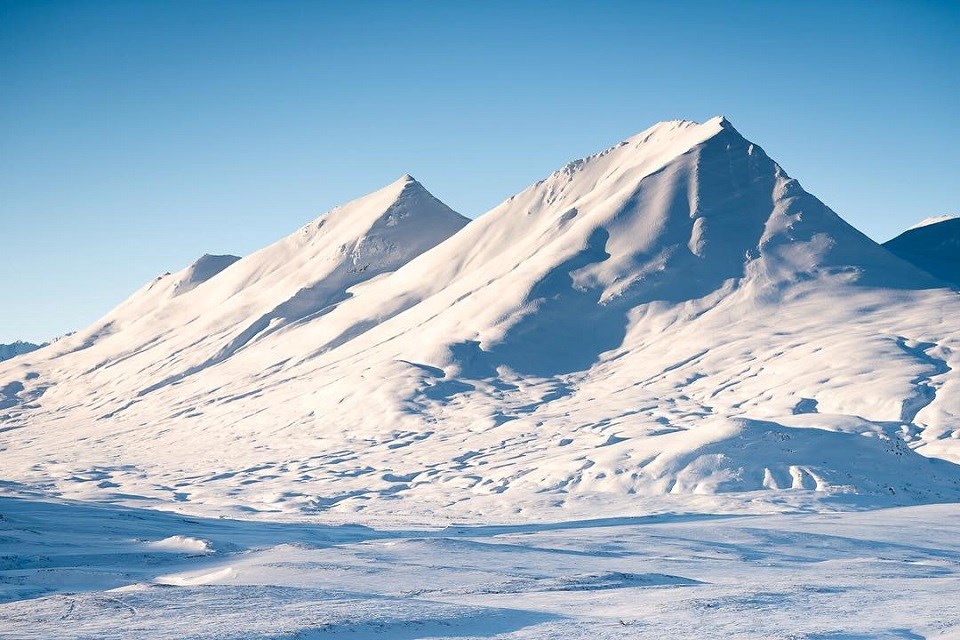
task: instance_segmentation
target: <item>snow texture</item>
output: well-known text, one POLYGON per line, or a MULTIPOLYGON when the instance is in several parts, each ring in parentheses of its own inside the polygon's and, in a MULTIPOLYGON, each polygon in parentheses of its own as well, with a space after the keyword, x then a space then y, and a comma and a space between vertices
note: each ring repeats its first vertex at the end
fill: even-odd
POLYGON ((0 500, 0 636, 12 640, 55 638, 66 640, 155 639, 354 639, 485 638, 541 640, 668 638, 786 638, 806 640, 956 638, 960 632, 959 505, 937 505, 852 513, 746 516, 675 514, 492 526, 466 525, 370 528, 339 524, 261 522, 186 517, 161 511, 3 496, 0 500), (166 540, 209 540, 215 551, 197 552, 192 545, 158 548, 148 541, 166 536, 166 540))
POLYGON ((452 513, 483 518, 561 508, 584 514, 631 505, 636 496, 742 494, 775 504, 857 499, 906 504, 954 500, 960 492, 960 415, 957 346, 958 294, 871 241, 806 192, 756 145, 744 139, 723 117, 703 123, 663 122, 599 154, 571 163, 468 224, 409 176, 322 216, 283 239, 245 258, 206 256, 180 273, 158 277, 91 327, 34 354, 0 365, 0 437, 7 478, 63 496, 103 500, 174 501, 186 510, 232 513, 452 513))
POLYGON ((60 496, 137 503, 172 501, 185 511, 286 514, 457 514, 484 519, 561 510, 587 516, 631 507, 638 496, 750 494, 750 500, 796 509, 804 500, 909 504, 956 500, 960 491, 960 381, 957 377, 960 299, 938 280, 895 257, 839 218, 721 117, 703 123, 663 122, 599 154, 570 163, 469 224, 409 176, 320 217, 291 235, 247 257, 205 256, 183 271, 155 279, 88 329, 0 366, 0 440, 7 479, 60 496))

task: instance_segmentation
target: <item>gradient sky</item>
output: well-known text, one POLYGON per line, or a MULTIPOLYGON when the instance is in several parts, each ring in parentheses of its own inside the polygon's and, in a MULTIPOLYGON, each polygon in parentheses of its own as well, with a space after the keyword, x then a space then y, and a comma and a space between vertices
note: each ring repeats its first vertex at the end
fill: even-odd
POLYGON ((156 274, 182 268, 204 252, 246 254, 289 233, 322 212, 410 173, 450 206, 473 218, 572 159, 593 153, 667 118, 705 119, 722 113, 813 193, 874 239, 886 240, 921 217, 957 212, 960 86, 960 2, 562 2, 493 2, 93 1, 0 0, 0 273, 4 294, 0 309, 0 342, 44 339, 91 323, 156 274))

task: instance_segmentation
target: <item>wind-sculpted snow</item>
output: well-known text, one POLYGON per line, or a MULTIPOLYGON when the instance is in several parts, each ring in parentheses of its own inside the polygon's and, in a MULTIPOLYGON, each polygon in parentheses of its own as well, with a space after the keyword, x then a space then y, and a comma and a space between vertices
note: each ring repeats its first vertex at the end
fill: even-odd
POLYGON ((455 515, 472 519, 635 513, 668 502, 701 511, 873 507, 958 500, 960 493, 960 301, 954 289, 896 257, 847 224, 721 117, 704 123, 664 122, 599 154, 571 163, 468 224, 409 177, 335 210, 271 246, 230 264, 184 291, 196 268, 151 283, 95 325, 42 351, 0 365, 0 441, 6 478, 64 496, 128 502, 161 501, 195 512, 376 517, 455 515))
POLYGON ((139 638, 165 639, 332 638, 399 640, 473 638, 521 639, 748 638, 838 639, 843 638, 954 638, 960 629, 958 577, 960 505, 935 505, 856 513, 724 516, 671 513, 647 516, 487 525, 448 524, 443 518, 429 524, 371 528, 319 522, 283 523, 215 518, 190 518, 162 511, 46 500, 0 498, 0 634, 11 640, 46 638, 96 640, 139 638))

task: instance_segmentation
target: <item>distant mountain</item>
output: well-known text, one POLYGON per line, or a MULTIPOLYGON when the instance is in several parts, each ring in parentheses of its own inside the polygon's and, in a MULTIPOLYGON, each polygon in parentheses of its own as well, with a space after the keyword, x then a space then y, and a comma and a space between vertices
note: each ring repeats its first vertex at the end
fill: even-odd
POLYGON ((949 215, 941 215, 939 216, 935 216, 924 218, 919 222, 911 226, 908 230, 916 229, 922 227, 957 218, 959 216, 949 215))
POLYGON ((960 395, 960 296, 933 276, 899 259, 841 219, 720 116, 706 122, 666 121, 595 155, 570 163, 471 222, 454 212, 408 176, 332 211, 250 256, 200 263, 152 281, 92 326, 56 343, 29 362, 0 365, 0 423, 0 437, 5 479, 81 497, 171 501, 180 509, 309 514, 320 512, 413 514, 433 518, 595 515, 643 512, 642 500, 670 500, 669 510, 780 509, 815 501, 913 503, 960 500, 960 395))
POLYGON ((35 351, 48 343, 36 344, 19 340, 9 344, 0 344, 0 361, 7 360, 16 356, 35 351))
POLYGON ((952 216, 941 216, 927 219, 882 245, 894 254, 948 283, 960 287, 960 217, 952 216))

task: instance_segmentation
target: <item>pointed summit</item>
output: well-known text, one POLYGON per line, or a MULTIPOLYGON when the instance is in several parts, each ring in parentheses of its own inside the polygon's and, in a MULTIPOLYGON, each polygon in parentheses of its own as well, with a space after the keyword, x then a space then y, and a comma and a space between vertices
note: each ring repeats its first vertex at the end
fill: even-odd
POLYGON ((417 222, 423 236, 450 235, 466 224, 469 220, 453 210, 434 196, 419 182, 409 174, 404 174, 398 179, 367 195, 335 208, 319 217, 301 229, 301 233, 309 235, 323 229, 322 233, 329 234, 334 225, 338 228, 348 225, 355 228, 356 233, 363 233, 362 225, 376 226, 381 221, 392 227, 402 221, 406 224, 417 222))
POLYGON ((672 161, 714 138, 730 136, 729 143, 746 148, 749 144, 724 116, 716 116, 703 123, 687 120, 673 120, 661 122, 599 153, 570 163, 547 178, 545 182, 571 180, 576 173, 581 186, 580 193, 604 188, 608 184, 633 184, 660 170, 672 161), (589 176, 595 176, 601 180, 594 181, 589 176))
POLYGON ((410 189, 425 189, 414 177, 409 174, 405 173, 397 179, 373 193, 381 191, 394 191, 401 192, 410 189))
POLYGON ((701 123, 696 121, 679 119, 660 122, 633 136, 626 141, 636 143, 664 142, 668 140, 675 140, 679 143, 688 142, 692 145, 705 140, 725 130, 732 131, 738 133, 726 116, 717 115, 701 123))
POLYGON ((400 197, 410 197, 416 194, 423 196, 430 200, 440 203, 419 181, 409 174, 405 174, 392 184, 392 186, 400 186, 400 197))
POLYGON ((380 191, 398 193, 410 190, 417 190, 428 191, 418 180, 408 173, 404 173, 396 179, 370 194, 379 193, 380 191))
POLYGON ((704 124, 707 125, 715 125, 726 129, 730 129, 735 130, 735 128, 728 118, 723 115, 717 115, 707 120, 704 124))

